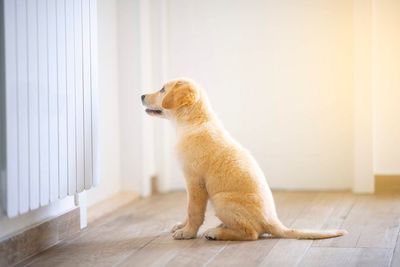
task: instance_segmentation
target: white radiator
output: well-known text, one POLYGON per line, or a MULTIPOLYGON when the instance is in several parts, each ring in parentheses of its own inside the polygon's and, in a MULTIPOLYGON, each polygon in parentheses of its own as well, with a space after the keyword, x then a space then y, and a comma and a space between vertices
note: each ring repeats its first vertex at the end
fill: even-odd
POLYGON ((8 216, 12 217, 48 204, 54 201, 90 188, 97 183, 96 121, 97 61, 97 13, 96 0, 3 0, 4 45, 5 65, 5 83, 3 95, 5 107, 4 126, 5 139, 3 143, 5 159, 3 165, 3 206, 8 216))

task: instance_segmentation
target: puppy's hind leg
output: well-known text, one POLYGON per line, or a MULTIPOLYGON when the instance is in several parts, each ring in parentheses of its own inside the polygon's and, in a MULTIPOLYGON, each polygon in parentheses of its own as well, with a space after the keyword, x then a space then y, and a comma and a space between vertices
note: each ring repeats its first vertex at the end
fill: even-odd
POLYGON ((226 206, 223 211, 217 212, 217 216, 222 222, 219 226, 210 229, 205 232, 205 238, 209 240, 215 240, 246 241, 257 240, 259 237, 259 233, 254 229, 253 225, 249 222, 247 218, 242 215, 238 210, 232 207, 228 208, 226 206))
POLYGON ((216 227, 217 228, 212 228, 206 231, 205 234, 205 238, 209 240, 215 240, 236 241, 248 241, 257 240, 259 236, 259 234, 255 231, 251 229, 242 229, 242 230, 226 228, 216 227))

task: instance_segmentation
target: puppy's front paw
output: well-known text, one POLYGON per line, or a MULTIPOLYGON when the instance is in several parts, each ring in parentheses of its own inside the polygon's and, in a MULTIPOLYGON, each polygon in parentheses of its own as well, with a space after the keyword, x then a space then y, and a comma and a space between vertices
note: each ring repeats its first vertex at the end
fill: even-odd
POLYGON ((173 234, 173 238, 178 240, 183 239, 192 239, 196 237, 196 233, 185 228, 181 228, 183 229, 176 230, 173 234))
POLYGON ((171 230, 171 233, 175 233, 176 231, 185 227, 185 223, 179 223, 175 224, 171 230))

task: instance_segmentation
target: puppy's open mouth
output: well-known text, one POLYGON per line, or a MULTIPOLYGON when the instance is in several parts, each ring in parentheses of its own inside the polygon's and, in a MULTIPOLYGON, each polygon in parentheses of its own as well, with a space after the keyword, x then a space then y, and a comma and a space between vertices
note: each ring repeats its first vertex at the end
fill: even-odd
POLYGON ((150 109, 148 108, 144 111, 150 115, 162 115, 163 111, 162 113, 162 110, 156 109, 150 109))

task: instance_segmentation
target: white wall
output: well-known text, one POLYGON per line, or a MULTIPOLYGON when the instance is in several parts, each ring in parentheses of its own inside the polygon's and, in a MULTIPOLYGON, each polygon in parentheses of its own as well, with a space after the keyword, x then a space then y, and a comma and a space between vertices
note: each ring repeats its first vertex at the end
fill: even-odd
POLYGON ((374 187, 375 183, 373 167, 373 113, 372 74, 372 27, 372 2, 363 0, 354 0, 353 3, 353 84, 353 98, 354 112, 353 116, 354 126, 354 172, 353 191, 362 193, 369 192, 374 192, 374 187))
POLYGON ((118 39, 118 11, 117 0, 98 0, 98 77, 99 117, 99 160, 100 182, 98 186, 87 193, 88 205, 90 206, 115 194, 121 190, 120 173, 120 127, 119 102, 118 39))
MULTIPOLYGON (((167 77, 187 76, 196 80, 207 89, 212 104, 228 130, 246 147, 253 153, 264 171, 271 186, 275 188, 296 189, 340 189, 351 188, 353 180, 353 133, 352 20, 352 2, 346 1, 310 1, 215 1, 173 0, 168 2, 168 56, 167 77)), ((173 179, 172 183, 183 185, 181 178, 177 178, 180 182, 173 179)))
POLYGON ((373 23, 373 81, 374 103, 374 161, 375 173, 379 174, 394 175, 400 175, 400 1, 396 0, 373 0, 373 12, 374 16, 373 23))
POLYGON ((206 87, 217 112, 235 137, 253 152, 265 171, 271 185, 276 188, 336 189, 351 188, 356 177, 367 180, 358 191, 371 191, 373 179, 370 167, 372 139, 362 131, 370 131, 372 127, 370 120, 372 109, 368 94, 371 81, 361 78, 370 75, 367 65, 372 42, 370 34, 372 21, 371 1, 318 1, 309 5, 302 1, 217 1, 155 1, 128 0, 112 1, 100 0, 99 5, 99 36, 100 98, 101 114, 102 156, 102 181, 99 188, 88 194, 89 205, 120 190, 135 191, 147 194, 149 175, 160 174, 162 190, 183 188, 183 179, 173 156, 171 141, 174 135, 168 123, 145 117, 138 97, 144 92, 157 89, 164 80, 178 76, 188 76, 196 79, 206 87), (260 121, 247 119, 255 115, 260 121), (230 101, 223 101, 227 94, 230 101), (172 161, 172 166, 165 162, 172 161))
POLYGON ((99 68, 100 100, 104 101, 100 106, 100 110, 104 112, 105 119, 100 113, 102 127, 100 137, 105 143, 101 147, 106 150, 100 152, 104 161, 101 168, 103 168, 100 187, 105 190, 97 189, 88 194, 89 204, 96 202, 100 197, 105 198, 118 191, 129 191, 139 193, 144 197, 150 194, 150 177, 156 173, 155 168, 153 129, 153 120, 146 115, 139 96, 153 88, 153 79, 151 39, 151 23, 150 2, 146 0, 126 0, 112 1, 100 0, 99 5, 99 28, 99 68), (94 201, 93 194, 97 194, 94 201))
POLYGON ((147 0, 119 0, 118 5, 119 10, 118 17, 118 27, 119 31, 118 40, 119 57, 120 107, 119 106, 121 124, 120 133, 121 159, 121 174, 122 190, 127 191, 135 191, 144 196, 150 195, 150 177, 155 174, 153 139, 153 121, 144 112, 140 97, 144 93, 152 88, 151 75, 151 56, 150 21, 149 4, 147 0))

